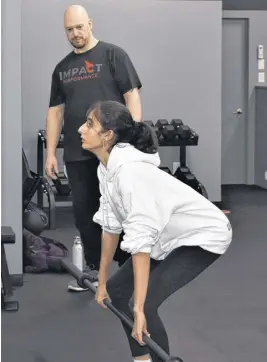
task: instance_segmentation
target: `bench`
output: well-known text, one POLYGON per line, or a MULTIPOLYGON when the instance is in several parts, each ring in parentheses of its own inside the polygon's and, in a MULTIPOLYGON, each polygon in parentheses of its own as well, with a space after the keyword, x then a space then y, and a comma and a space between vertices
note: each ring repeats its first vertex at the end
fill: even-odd
POLYGON ((11 280, 8 267, 5 250, 4 244, 15 244, 15 234, 11 227, 7 226, 1 226, 1 275, 2 285, 1 292, 2 296, 1 301, 1 309, 8 311, 18 311, 19 307, 19 303, 13 300, 13 292, 11 280))

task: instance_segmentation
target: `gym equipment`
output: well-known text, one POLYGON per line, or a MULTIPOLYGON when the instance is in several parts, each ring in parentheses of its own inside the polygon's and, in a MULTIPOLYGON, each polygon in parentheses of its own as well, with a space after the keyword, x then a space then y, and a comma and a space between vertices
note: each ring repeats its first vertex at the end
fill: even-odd
POLYGON ((179 126, 183 125, 183 121, 180 119, 172 119, 171 122, 171 124, 175 126, 175 127, 179 127, 179 126))
POLYGON ((168 125, 168 121, 165 119, 158 119, 158 122, 157 120, 156 125, 159 129, 163 128, 163 127, 168 125))
POLYGON ((170 123, 165 119, 158 119, 154 126, 157 131, 159 146, 181 146, 198 145, 198 135, 188 126, 184 125, 181 119, 173 119, 170 123))
POLYGON ((167 172, 167 173, 172 175, 172 174, 171 170, 167 167, 159 167, 160 169, 166 172, 167 172))
POLYGON ((166 142, 176 141, 178 140, 174 125, 170 124, 167 123, 169 122, 165 119, 159 119, 156 124, 156 126, 158 129, 159 136, 159 141, 168 141, 166 142))
POLYGON ((177 133, 179 137, 180 138, 184 140, 188 140, 190 138, 191 134, 191 130, 188 126, 184 125, 182 125, 177 128, 177 133))
POLYGON ((190 171, 188 167, 185 166, 181 167, 182 166, 178 167, 174 174, 175 177, 181 181, 185 183, 187 183, 187 176, 190 175, 190 171))
POLYGON ((24 151, 22 148, 22 164, 23 186, 23 206, 24 222, 28 223, 28 227, 32 225, 34 226, 34 217, 37 222, 36 228, 40 229, 42 224, 46 227, 53 229, 55 228, 55 199, 54 194, 51 187, 46 178, 37 174, 30 170, 30 168, 24 151), (36 192, 41 192, 42 196, 45 194, 48 200, 48 222, 45 220, 47 216, 42 207, 31 202, 32 199, 36 192), (35 214, 32 213, 35 212, 35 214))
POLYGON ((200 182, 198 182, 198 189, 197 191, 203 196, 207 199, 208 199, 208 194, 206 189, 202 183, 200 182))
MULTIPOLYGON (((60 180, 52 180, 51 185, 54 195, 55 203, 57 202, 72 201, 71 190, 69 186, 67 177, 63 176, 64 172, 58 176, 60 180)), ((44 177, 44 151, 46 148, 46 130, 38 130, 37 154, 37 172, 40 177, 44 177)), ((43 191, 41 187, 39 187, 37 193, 37 205, 41 208, 43 208, 43 191)), ((61 134, 57 145, 57 149, 61 149, 64 148, 64 128, 62 128, 61 134)))
POLYGON ((2 282, 1 295, 1 310, 10 311, 19 311, 19 305, 18 301, 13 300, 13 293, 11 280, 8 267, 5 250, 4 244, 15 244, 15 234, 10 226, 1 226, 1 278, 2 282))
POLYGON ((29 202, 29 203, 25 210, 24 209, 23 222, 23 228, 24 228, 36 235, 40 235, 43 230, 48 226, 49 222, 48 215, 33 202, 29 202))
POLYGON ((186 184, 202 195, 208 199, 208 195, 206 190, 202 183, 200 183, 194 174, 192 174, 189 168, 185 166, 179 167, 178 167, 173 176, 180 180, 182 182, 186 184))
MULTIPOLYGON (((191 187, 205 197, 208 198, 207 192, 203 184, 198 181, 195 175, 191 173, 191 172, 186 165, 186 146, 194 146, 198 145, 198 141, 199 137, 189 126, 183 124, 182 120, 177 118, 173 118, 170 123, 165 119, 158 119, 155 126, 151 120, 143 121, 156 129, 156 133, 158 138, 159 146, 163 147, 166 146, 180 146, 180 167, 178 168, 173 176, 191 187)), ((168 167, 159 167, 163 170, 170 174, 172 174, 168 167)))
POLYGON ((150 127, 154 127, 154 124, 152 120, 144 120, 144 123, 150 126, 150 127))
POLYGON ((64 173, 60 173, 56 179, 52 179, 52 181, 55 187, 57 194, 61 196, 66 196, 70 195, 71 191, 71 189, 68 182, 66 177, 64 173))
POLYGON ((176 137, 181 138, 179 139, 187 140, 190 138, 191 134, 191 129, 183 124, 182 120, 178 119, 172 119, 171 124, 172 125, 173 125, 175 129, 174 133, 175 132, 176 137))
MULTIPOLYGON (((63 267, 66 271, 70 273, 70 275, 76 279, 79 285, 85 288, 88 288, 92 293, 96 294, 96 289, 90 281, 90 277, 87 273, 83 273, 68 259, 62 259, 62 263, 63 267)), ((169 362, 173 361, 174 362, 184 362, 181 358, 168 355, 167 353, 148 336, 144 336, 143 339, 147 346, 155 353, 164 361, 169 362)), ((122 321, 130 328, 133 329, 133 322, 130 318, 113 306, 112 302, 108 300, 104 300, 104 304, 122 321)))
POLYGON ((198 139, 198 136, 190 127, 183 124, 182 120, 178 119, 172 119, 171 124, 172 125, 173 125, 175 129, 175 133, 177 137, 183 140, 198 139))

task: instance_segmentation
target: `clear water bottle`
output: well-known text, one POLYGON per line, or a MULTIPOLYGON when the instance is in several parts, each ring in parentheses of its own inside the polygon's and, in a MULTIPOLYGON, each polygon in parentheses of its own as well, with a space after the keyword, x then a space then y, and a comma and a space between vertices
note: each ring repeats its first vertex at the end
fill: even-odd
POLYGON ((78 236, 77 235, 74 239, 74 242, 72 250, 72 261, 75 266, 82 271, 83 271, 83 246, 81 240, 82 239, 78 236))

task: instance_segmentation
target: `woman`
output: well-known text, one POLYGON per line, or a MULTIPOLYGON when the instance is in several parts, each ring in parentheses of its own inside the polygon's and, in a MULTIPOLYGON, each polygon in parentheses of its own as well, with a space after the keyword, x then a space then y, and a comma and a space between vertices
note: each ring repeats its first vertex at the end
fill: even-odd
POLYGON ((88 110, 85 124, 79 129, 83 148, 94 153, 100 161, 98 172, 101 196, 99 210, 94 217, 94 221, 100 224, 103 228, 101 262, 99 273, 99 284, 95 300, 104 308, 103 300, 108 297, 116 307, 134 319, 134 326, 132 332, 124 325, 134 361, 160 361, 156 356, 150 354, 142 339, 143 332, 148 335, 169 354, 168 338, 165 328, 158 314, 158 308, 169 296, 199 275, 221 255, 225 253, 231 241, 232 231, 229 221, 219 209, 198 193, 172 176, 159 169, 160 159, 157 150, 157 144, 152 129, 144 123, 135 122, 127 108, 122 104, 112 101, 97 102, 88 110), (133 255, 110 279, 108 272, 122 229, 125 234, 120 248, 133 255))

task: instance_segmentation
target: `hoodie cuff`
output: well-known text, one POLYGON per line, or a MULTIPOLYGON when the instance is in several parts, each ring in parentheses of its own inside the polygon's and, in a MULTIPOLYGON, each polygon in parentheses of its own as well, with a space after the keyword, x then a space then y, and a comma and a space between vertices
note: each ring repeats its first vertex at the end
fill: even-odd
POLYGON ((138 249, 134 254, 132 251, 132 255, 139 253, 144 253, 151 254, 152 248, 148 246, 138 249))
POLYGON ((124 239, 123 240, 121 243, 121 249, 133 255, 141 252, 150 254, 155 243, 154 239, 150 237, 143 237, 140 239, 133 239, 128 241, 124 239))
POLYGON ((115 234, 120 235, 122 233, 122 229, 112 229, 112 230, 107 228, 103 226, 102 229, 102 231, 105 231, 111 234, 115 234))

